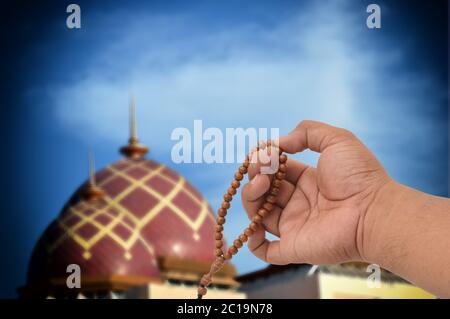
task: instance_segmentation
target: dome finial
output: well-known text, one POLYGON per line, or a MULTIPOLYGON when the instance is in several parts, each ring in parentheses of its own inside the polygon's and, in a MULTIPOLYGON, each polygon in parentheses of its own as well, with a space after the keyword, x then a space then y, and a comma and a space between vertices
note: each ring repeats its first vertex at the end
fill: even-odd
POLYGON ((89 151, 88 155, 89 163, 89 181, 85 192, 84 195, 87 200, 95 200, 103 197, 104 196, 104 192, 96 185, 95 172, 95 168, 94 157, 92 151, 89 151))
POLYGON ((120 152, 128 158, 133 159, 139 159, 143 157, 148 151, 148 147, 139 143, 137 135, 136 115, 135 108, 135 103, 134 96, 130 93, 129 112, 129 117, 130 133, 129 144, 121 148, 120 152))
POLYGON ((93 186, 97 185, 96 184, 95 173, 95 161, 94 156, 92 150, 89 150, 88 156, 89 166, 89 184, 93 186))
POLYGON ((136 119, 135 104, 135 100, 133 94, 130 94, 129 111, 129 116, 130 136, 130 140, 136 141, 137 142, 138 141, 137 132, 136 119))

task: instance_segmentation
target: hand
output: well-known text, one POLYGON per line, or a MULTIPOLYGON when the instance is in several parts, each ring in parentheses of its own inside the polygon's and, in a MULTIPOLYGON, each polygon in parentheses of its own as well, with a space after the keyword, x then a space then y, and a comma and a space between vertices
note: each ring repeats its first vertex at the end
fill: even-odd
MULTIPOLYGON (((288 159, 286 177, 281 186, 276 205, 272 212, 263 221, 263 227, 259 228, 249 240, 248 247, 256 256, 271 264, 303 263, 320 264, 338 263, 353 260, 364 260, 364 232, 366 227, 364 223, 365 217, 380 190, 391 181, 388 175, 372 153, 349 131, 314 121, 303 121, 287 136, 280 138, 279 145, 286 153, 296 153, 308 149, 321 153, 316 169, 293 159, 288 159), (270 241, 265 238, 266 231, 278 237, 279 240, 270 241)), ((251 219, 261 205, 265 194, 270 187, 270 176, 259 173, 260 164, 252 164, 249 170, 250 183, 246 184, 242 192, 243 205, 251 219)))

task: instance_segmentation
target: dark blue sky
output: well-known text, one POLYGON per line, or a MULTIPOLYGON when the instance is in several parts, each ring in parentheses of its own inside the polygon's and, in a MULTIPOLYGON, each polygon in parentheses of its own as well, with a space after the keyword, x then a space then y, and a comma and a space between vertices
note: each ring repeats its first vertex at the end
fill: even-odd
MULTIPOLYGON (((428 192, 444 196, 448 194, 448 12, 446 1, 378 1, 382 9, 382 29, 369 31, 365 25, 367 1, 325 1, 319 2, 285 1, 217 1, 77 1, 82 9, 82 29, 69 31, 65 26, 67 1, 13 4, 12 0, 0 6, 1 82, 0 93, 3 182, 0 232, 2 247, 0 297, 14 297, 16 288, 25 282, 26 266, 34 244, 48 223, 56 216, 66 200, 87 175, 87 149, 95 150, 97 168, 119 159, 118 149, 127 139, 127 101, 130 90, 136 95, 141 139, 151 147, 150 157, 165 163, 182 173, 206 195, 214 209, 235 165, 175 165, 170 158, 170 131, 179 126, 192 128, 193 119, 202 119, 208 127, 278 127, 283 135, 302 119, 312 118, 352 129, 374 151, 393 177, 404 183, 428 192)), ((264 266, 245 251, 235 262, 241 273, 264 266)), ((236 216, 227 233, 228 237, 235 235, 244 224, 245 216, 236 216)), ((298 157, 312 164, 317 157, 309 153, 298 157)))

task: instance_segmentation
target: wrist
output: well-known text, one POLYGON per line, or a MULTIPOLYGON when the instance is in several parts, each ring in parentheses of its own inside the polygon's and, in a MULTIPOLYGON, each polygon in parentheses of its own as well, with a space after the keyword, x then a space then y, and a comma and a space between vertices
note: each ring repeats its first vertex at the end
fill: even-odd
POLYGON ((408 193, 408 188, 391 179, 386 183, 376 192, 372 201, 365 213, 363 220, 362 231, 362 241, 361 257, 365 262, 377 264, 384 268, 395 268, 394 264, 401 260, 400 256, 404 255, 404 243, 401 237, 402 233, 402 229, 408 221, 401 212, 405 209, 401 206, 407 201, 408 193))

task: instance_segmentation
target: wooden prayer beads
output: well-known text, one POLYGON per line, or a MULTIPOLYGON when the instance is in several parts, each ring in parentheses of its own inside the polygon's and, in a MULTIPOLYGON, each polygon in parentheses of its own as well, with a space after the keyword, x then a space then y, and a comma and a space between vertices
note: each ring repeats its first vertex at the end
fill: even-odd
MULTIPOLYGON (((287 156, 282 154, 282 150, 274 146, 270 150, 276 148, 278 151, 278 169, 271 182, 270 188, 266 195, 264 202, 253 217, 251 222, 247 228, 234 240, 232 245, 224 252, 224 238, 223 233, 227 212, 231 206, 231 202, 238 189, 245 174, 247 174, 253 152, 246 156, 245 160, 234 175, 234 179, 223 198, 223 202, 218 210, 217 223, 215 230, 216 250, 216 258, 211 266, 210 271, 201 278, 197 293, 198 299, 201 299, 207 292, 207 287, 212 281, 212 276, 222 268, 226 260, 230 260, 253 234, 266 216, 273 210, 282 180, 285 178, 287 167, 287 156)), ((262 143, 253 150, 257 152, 267 147, 271 147, 271 140, 266 143, 262 143)))

